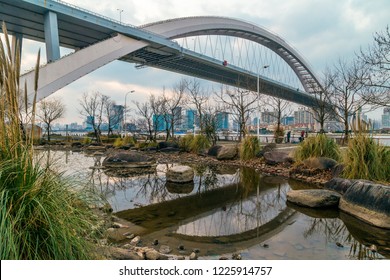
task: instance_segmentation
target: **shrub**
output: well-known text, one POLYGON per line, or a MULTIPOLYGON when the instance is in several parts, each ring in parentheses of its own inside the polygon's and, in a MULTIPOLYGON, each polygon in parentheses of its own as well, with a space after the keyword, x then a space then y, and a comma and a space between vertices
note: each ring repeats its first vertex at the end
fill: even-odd
POLYGON ((390 149, 377 143, 375 140, 364 134, 358 133, 355 137, 349 140, 347 149, 344 155, 344 160, 343 160, 345 167, 342 176, 346 178, 355 179, 365 179, 369 180, 390 182, 390 149))
POLYGON ((284 138, 284 129, 282 127, 278 127, 280 128, 274 131, 274 135, 275 143, 282 143, 284 138))
POLYGON ((337 161, 341 159, 339 146, 331 139, 324 134, 319 134, 314 137, 309 137, 304 140, 306 141, 301 142, 295 151, 294 155, 295 161, 299 162, 311 157, 326 157, 331 158, 337 161))
POLYGON ((122 147, 123 145, 123 143, 122 138, 116 138, 113 144, 114 147, 119 148, 117 147, 122 147))
POLYGON ((199 134, 198 133, 193 139, 190 146, 192 152, 197 153, 201 152, 207 149, 211 146, 210 142, 205 135, 199 134))
POLYGON ((188 134, 181 138, 180 138, 179 142, 179 146, 183 151, 190 152, 191 150, 191 146, 194 139, 194 135, 192 134, 188 134))
POLYGON ((92 143, 92 139, 90 137, 86 136, 87 137, 84 137, 82 142, 84 145, 88 145, 92 143))
POLYGON ((240 159, 243 160, 248 160, 256 157, 256 156, 260 151, 260 144, 258 138, 254 136, 248 136, 250 137, 245 137, 241 143, 240 150, 240 159))

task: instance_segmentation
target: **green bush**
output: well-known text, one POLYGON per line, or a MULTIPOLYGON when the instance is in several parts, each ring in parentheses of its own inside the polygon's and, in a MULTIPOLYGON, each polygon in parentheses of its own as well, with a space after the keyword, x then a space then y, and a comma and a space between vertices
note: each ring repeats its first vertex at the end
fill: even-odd
POLYGON ((203 151, 207 149, 211 146, 210 142, 205 135, 199 134, 195 136, 192 141, 190 147, 191 152, 196 153, 202 152, 203 151))
POLYGON ((90 137, 86 136, 87 137, 84 137, 82 142, 84 145, 88 145, 92 143, 92 139, 90 137))
POLYGON ((347 149, 344 155, 344 160, 343 160, 345 167, 342 176, 346 178, 355 179, 364 179, 378 181, 390 182, 390 148, 379 144, 373 139, 366 135, 358 133, 355 137, 349 140, 347 149))
POLYGON ((245 137, 241 143, 240 150, 240 159, 243 160, 248 160, 256 157, 256 156, 259 152, 261 148, 260 149, 260 144, 258 138, 254 136, 248 136, 250 137, 245 137))
POLYGON ((341 156, 339 147, 333 140, 329 138, 324 134, 319 134, 314 137, 310 137, 306 138, 303 142, 301 142, 295 151, 294 155, 295 161, 299 162, 311 157, 326 157, 331 158, 337 161, 341 161, 341 156))
POLYGON ((180 149, 184 151, 189 152, 191 151, 191 146, 194 139, 194 135, 192 134, 188 134, 179 139, 179 145, 180 149))
POLYGON ((116 138, 113 144, 114 147, 119 148, 117 147, 122 147, 123 145, 123 143, 122 138, 116 138))

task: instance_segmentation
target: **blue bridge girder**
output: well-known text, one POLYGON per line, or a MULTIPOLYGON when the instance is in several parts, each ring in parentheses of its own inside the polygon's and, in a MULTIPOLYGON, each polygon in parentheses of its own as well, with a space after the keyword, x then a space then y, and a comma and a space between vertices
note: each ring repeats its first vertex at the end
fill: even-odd
MULTIPOLYGON (((146 46, 120 57, 119 60, 146 66, 159 68, 250 90, 256 91, 258 77, 261 92, 300 104, 305 106, 314 107, 318 106, 318 101, 311 93, 320 90, 321 86, 317 79, 308 65, 298 53, 279 37, 261 28, 245 22, 226 18, 216 17, 185 18, 165 21, 146 25, 139 27, 124 24, 117 21, 58 0, 0 0, 0 21, 5 22, 9 33, 16 36, 47 43, 48 27, 46 23, 49 14, 56 14, 58 33, 58 46, 79 50, 114 37, 119 33, 133 39, 145 42, 146 46), (203 34, 217 35, 222 34, 240 37, 260 43, 274 51, 287 62, 297 75, 306 91, 301 91, 279 82, 267 78, 230 64, 226 66, 222 65, 222 61, 191 51, 182 47, 172 39, 203 34)), ((50 45, 51 51, 55 50, 55 46, 50 45)))

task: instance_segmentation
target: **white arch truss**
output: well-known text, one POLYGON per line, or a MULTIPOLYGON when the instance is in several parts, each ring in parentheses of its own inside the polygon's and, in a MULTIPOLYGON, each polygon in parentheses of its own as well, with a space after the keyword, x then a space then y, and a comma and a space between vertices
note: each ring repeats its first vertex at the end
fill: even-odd
POLYGON ((170 39, 175 39, 193 36, 206 35, 223 35, 243 38, 260 44, 270 49, 280 56, 291 68, 297 76, 306 92, 313 93, 323 88, 310 66, 300 54, 296 50, 280 37, 263 28, 250 23, 235 19, 223 17, 207 16, 201 17, 189 17, 172 19, 148 24, 139 27, 152 32, 161 35, 170 39))

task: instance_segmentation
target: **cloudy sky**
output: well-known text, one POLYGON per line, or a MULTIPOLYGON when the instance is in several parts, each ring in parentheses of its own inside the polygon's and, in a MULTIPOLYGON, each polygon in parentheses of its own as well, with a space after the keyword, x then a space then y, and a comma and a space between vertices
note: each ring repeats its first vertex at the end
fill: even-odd
MULTIPOLYGON (((150 0, 82 0, 67 0, 67 2, 112 18, 119 20, 119 13, 118 9, 123 10, 121 17, 122 22, 138 25, 171 18, 191 16, 202 16, 209 15, 230 17, 244 20, 266 28, 280 36, 301 53, 310 64, 319 77, 327 66, 331 67, 339 58, 348 59, 353 59, 355 53, 361 48, 365 48, 373 42, 373 33, 384 30, 389 23, 390 7, 390 0, 282 0, 199 0, 195 1, 167 0, 156 1, 150 0)), ((125 93, 132 90, 136 91, 127 97, 128 105, 133 100, 143 100, 149 93, 161 93, 163 86, 172 87, 182 76, 160 70, 146 68, 141 70, 136 70, 133 65, 116 61, 80 79, 59 91, 53 95, 62 98, 67 107, 66 118, 60 122, 65 123, 77 121, 81 123, 81 118, 78 112, 78 100, 84 92, 90 92, 99 91, 110 96, 119 104, 123 104, 125 93)), ((38 48, 45 52, 44 45, 25 40, 23 44, 23 68, 30 69, 38 48)))

